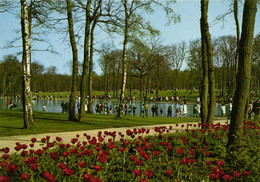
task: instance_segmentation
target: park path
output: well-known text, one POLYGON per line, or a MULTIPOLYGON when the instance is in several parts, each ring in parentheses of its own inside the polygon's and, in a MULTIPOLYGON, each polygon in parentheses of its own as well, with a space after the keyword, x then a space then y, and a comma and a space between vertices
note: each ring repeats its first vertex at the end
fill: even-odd
MULTIPOLYGON (((126 132, 128 130, 133 130, 134 128, 139 129, 143 128, 148 129, 150 129, 149 135, 154 135, 155 133, 154 129, 157 125, 157 127, 164 126, 168 129, 171 125, 173 127, 172 128, 171 132, 182 131, 186 129, 187 129, 187 124, 192 124, 192 126, 188 126, 189 129, 198 129, 198 125, 198 122, 194 122, 190 123, 178 123, 178 127, 176 124, 152 125, 150 125, 131 127, 110 128, 104 129, 90 130, 78 131, 64 132, 50 133, 36 134, 22 135, 14 136, 0 137, 0 149, 7 147, 9 147, 10 151, 9 154, 15 153, 16 152, 14 148, 16 146, 16 142, 19 142, 21 144, 27 144, 30 149, 29 144, 33 142, 31 142, 31 138, 35 138, 38 140, 37 141, 34 145, 34 151, 43 147, 43 145, 41 141, 42 138, 46 138, 46 136, 50 136, 50 140, 51 142, 57 139, 55 138, 57 137, 61 137, 64 144, 70 143, 71 145, 71 139, 76 137, 77 133, 79 136, 79 141, 85 141, 87 140, 85 136, 84 135, 85 133, 90 136, 93 137, 97 137, 98 132, 101 131, 103 135, 104 131, 111 132, 122 132, 125 136, 124 138, 126 138, 126 132), (197 125, 195 128, 193 125, 197 125), (181 126, 184 125, 184 127, 181 126)), ((226 120, 216 120, 215 119, 214 124, 220 123, 222 125, 226 124, 226 120)), ((116 140, 120 140, 120 137, 117 133, 116 140)), ((106 142, 107 140, 110 137, 106 137, 106 142)), ((147 135, 145 134, 141 134, 142 136, 147 135)), ((1 155, 2 151, 0 154, 1 155)))

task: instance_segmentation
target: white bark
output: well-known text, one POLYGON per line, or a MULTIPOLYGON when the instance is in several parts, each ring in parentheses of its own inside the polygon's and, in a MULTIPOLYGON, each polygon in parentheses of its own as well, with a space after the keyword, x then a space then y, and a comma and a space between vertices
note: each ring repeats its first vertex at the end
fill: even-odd
POLYGON ((21 4, 21 24, 22 32, 23 52, 22 66, 23 74, 23 100, 24 128, 29 128, 33 126, 34 126, 32 103, 31 86, 30 87, 31 77, 30 67, 31 61, 31 50, 30 35, 29 14, 27 2, 27 0, 20 0, 21 4))

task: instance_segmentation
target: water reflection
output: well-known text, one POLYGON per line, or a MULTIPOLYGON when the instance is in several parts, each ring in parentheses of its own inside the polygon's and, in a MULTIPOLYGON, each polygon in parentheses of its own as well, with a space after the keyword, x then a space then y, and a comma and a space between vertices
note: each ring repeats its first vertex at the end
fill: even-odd
MULTIPOLYGON (((61 113, 62 109, 61 104, 63 100, 33 100, 33 109, 36 111, 43 111, 43 107, 45 104, 46 108, 46 112, 50 112, 61 113)), ((148 116, 152 116, 152 109, 151 111, 152 106, 156 104, 158 108, 158 116, 161 116, 160 112, 160 108, 162 108, 163 112, 162 116, 165 117, 167 116, 167 110, 170 105, 172 106, 172 116, 176 118, 176 112, 175 112, 177 108, 180 108, 180 104, 173 103, 169 102, 157 103, 159 102, 148 102, 149 109, 148 112, 148 116)), ((103 103, 109 105, 110 108, 112 108, 112 112, 111 114, 115 113, 115 107, 118 103, 118 101, 107 101, 93 100, 93 110, 95 114, 97 114, 95 108, 97 103, 99 104, 103 103)), ((129 101, 127 104, 127 108, 135 106, 136 108, 135 112, 135 116, 141 116, 141 105, 143 105, 139 102, 135 102, 129 103, 129 101)), ((189 117, 194 117, 193 110, 193 108, 194 104, 187 104, 187 110, 188 112, 186 116, 189 117)), ((8 101, 5 99, 0 99, 0 110, 6 110, 8 109, 6 101, 8 101)), ((13 100, 13 103, 17 104, 17 107, 13 108, 15 110, 22 110, 22 105, 21 100, 13 100)), ((221 107, 217 105, 216 106, 215 113, 215 117, 220 117, 221 115, 221 107)), ((133 113, 131 109, 131 113, 127 113, 127 115, 133 116, 133 113)), ((229 106, 226 106, 226 113, 228 113, 227 111, 229 110, 229 106)), ((78 112, 77 103, 76 105, 76 113, 78 112)), ((64 101, 68 103, 68 100, 64 101)))

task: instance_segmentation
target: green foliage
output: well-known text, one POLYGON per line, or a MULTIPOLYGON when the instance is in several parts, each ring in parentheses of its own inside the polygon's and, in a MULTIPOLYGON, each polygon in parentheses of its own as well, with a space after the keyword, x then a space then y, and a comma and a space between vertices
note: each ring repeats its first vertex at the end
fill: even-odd
MULTIPOLYGON (((259 122, 243 122, 245 123, 244 128, 244 133, 240 135, 241 141, 240 146, 235 146, 236 150, 232 151, 228 154, 226 159, 228 163, 227 168, 230 169, 239 169, 242 171, 250 171, 252 175, 246 180, 250 181, 259 181, 260 177, 259 173, 260 159, 260 148, 259 137, 257 129, 259 126, 259 122)), ((238 181, 246 181, 242 177, 242 179, 238 181)))

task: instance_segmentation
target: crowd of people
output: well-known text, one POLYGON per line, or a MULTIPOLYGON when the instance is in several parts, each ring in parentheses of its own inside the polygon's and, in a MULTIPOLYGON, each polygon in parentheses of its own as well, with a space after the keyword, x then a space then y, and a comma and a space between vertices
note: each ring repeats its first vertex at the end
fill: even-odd
MULTIPOLYGON (((175 116, 176 117, 185 117, 193 115, 193 117, 200 117, 200 110, 201 106, 199 96, 196 100, 196 104, 193 105, 193 113, 188 112, 187 105, 188 99, 184 96, 183 98, 176 96, 169 97, 157 97, 159 98, 154 97, 146 98, 147 102, 151 103, 159 101, 164 101, 168 102, 172 101, 176 103, 173 111, 173 106, 170 104, 166 109, 161 107, 159 108, 157 104, 150 105, 151 106, 150 111, 152 117, 164 116, 171 117, 175 116)), ((95 107, 95 113, 109 115, 116 115, 119 111, 119 105, 115 104, 107 104, 112 102, 110 102, 111 96, 98 96, 94 95, 93 97, 97 99, 97 103, 95 107)), ((219 96, 217 103, 220 107, 221 116, 230 118, 231 113, 232 109, 232 98, 230 97, 223 99, 219 96)), ((121 106, 123 111, 124 115, 131 115, 136 116, 137 110, 140 107, 136 107, 135 104, 130 104, 135 102, 135 97, 131 97, 126 99, 126 103, 121 106)), ((256 115, 258 115, 260 110, 260 99, 255 100, 257 101, 250 100, 248 106, 247 105, 248 111, 248 118, 251 119, 256 115)), ((58 98, 64 98, 61 93, 59 96, 45 95, 41 96, 39 95, 34 95, 33 99, 42 99, 55 100, 58 98)), ((13 108, 18 106, 14 102, 15 98, 19 101, 19 96, 7 98, 6 104, 8 109, 12 110, 13 108)), ((139 113, 143 117, 148 115, 149 111, 149 104, 141 104, 139 113)), ((61 102, 62 113, 69 113, 69 102, 65 102, 64 99, 62 103, 61 102)), ((80 96, 77 97, 77 102, 75 106, 79 114, 80 106, 80 96)), ((42 110, 45 111, 48 109, 44 103, 42 106, 42 110)), ((85 107, 85 111, 89 110, 88 109, 88 105, 86 103, 85 107)))

